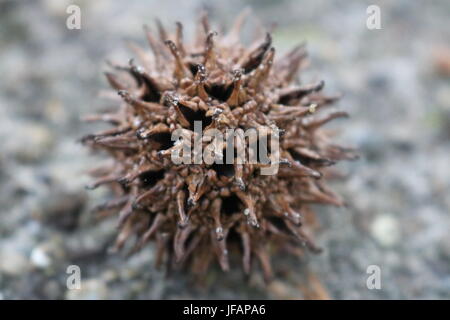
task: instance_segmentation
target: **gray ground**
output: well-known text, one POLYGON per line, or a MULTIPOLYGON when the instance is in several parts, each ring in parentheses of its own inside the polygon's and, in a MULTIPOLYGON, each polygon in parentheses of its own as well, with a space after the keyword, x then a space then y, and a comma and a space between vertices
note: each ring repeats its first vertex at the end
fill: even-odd
POLYGON ((88 210, 106 196, 106 190, 86 192, 83 187, 90 179, 83 173, 98 159, 75 142, 77 138, 98 128, 79 122, 80 116, 107 106, 108 102, 97 97, 98 90, 107 87, 101 73, 105 68, 105 58, 112 58, 126 61, 132 55, 124 47, 122 39, 133 39, 145 43, 140 27, 157 16, 168 24, 183 20, 189 34, 202 1, 46 1, 0 1, 0 299, 124 298, 278 298, 324 297, 324 290, 331 298, 344 299, 450 298, 450 143, 450 30, 448 1, 377 1, 381 8, 382 30, 366 29, 366 6, 374 2, 354 1, 207 1, 216 25, 229 23, 244 6, 251 6, 256 16, 268 24, 275 22, 278 26, 274 34, 275 44, 282 51, 303 40, 307 40, 312 64, 301 76, 304 81, 325 79, 327 92, 345 94, 339 106, 351 113, 353 118, 333 124, 342 131, 339 140, 359 147, 363 156, 360 161, 338 165, 348 178, 333 185, 349 202, 349 208, 318 208, 322 227, 316 241, 326 250, 320 255, 309 255, 301 261, 278 257, 273 260, 279 279, 266 288, 259 273, 255 272, 247 284, 238 269, 227 275, 215 270, 206 276, 204 289, 195 286, 189 278, 179 274, 166 280, 163 272, 153 269, 153 246, 127 260, 122 253, 112 253, 108 250, 115 234, 115 219, 96 223, 88 210), (82 30, 65 29, 66 6, 74 2, 82 8, 82 30), (66 290, 66 267, 72 264, 80 265, 82 272, 82 291, 66 290), (381 290, 370 290, 366 288, 367 268, 370 264, 381 267, 381 290), (314 283, 311 295, 305 294, 305 283, 314 283))

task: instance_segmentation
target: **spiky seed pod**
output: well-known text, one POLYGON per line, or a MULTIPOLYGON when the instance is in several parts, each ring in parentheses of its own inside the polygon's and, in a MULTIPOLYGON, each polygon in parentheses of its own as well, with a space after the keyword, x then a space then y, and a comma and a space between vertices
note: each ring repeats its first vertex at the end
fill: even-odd
POLYGON ((152 54, 134 44, 129 44, 142 64, 141 68, 132 59, 127 66, 111 65, 113 72, 105 73, 107 79, 122 101, 118 111, 89 117, 87 119, 110 122, 115 128, 84 137, 82 141, 95 149, 105 150, 114 159, 113 163, 92 170, 97 179, 90 187, 94 188, 107 183, 117 196, 97 209, 106 214, 119 210, 120 231, 115 245, 120 249, 128 238, 135 238, 134 251, 138 250, 149 241, 156 240, 158 266, 165 259, 170 266, 190 266, 193 273, 203 274, 215 258, 223 270, 229 270, 229 252, 241 252, 244 272, 250 273, 252 260, 258 259, 267 281, 272 277, 270 258, 272 250, 283 249, 295 254, 301 254, 304 246, 315 252, 320 250, 310 238, 308 226, 315 219, 309 205, 318 203, 341 206, 344 202, 324 185, 328 167, 340 159, 353 159, 355 155, 352 150, 335 145, 321 127, 332 119, 348 116, 344 111, 321 111, 337 99, 322 95, 323 81, 307 85, 297 85, 296 78, 307 53, 301 44, 275 61, 271 35, 266 34, 247 49, 239 41, 239 33, 245 18, 245 13, 238 17, 228 34, 222 37, 210 29, 210 25, 206 16, 202 16, 194 43, 184 43, 181 24, 177 22, 175 35, 169 35, 161 24, 157 23, 159 36, 155 37, 146 25, 144 29, 152 54), (223 131, 230 128, 255 128, 280 137, 280 167, 277 175, 260 175, 260 164, 175 164, 170 157, 172 151, 178 146, 171 141, 171 134, 178 129, 191 138, 195 120, 202 121, 202 130, 213 128, 223 131))

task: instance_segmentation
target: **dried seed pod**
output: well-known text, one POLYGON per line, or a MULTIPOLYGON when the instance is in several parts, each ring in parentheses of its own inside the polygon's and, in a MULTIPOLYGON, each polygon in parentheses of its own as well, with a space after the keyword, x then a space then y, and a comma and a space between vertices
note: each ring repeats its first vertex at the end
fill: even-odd
MULTIPOLYGON (((314 252, 321 251, 311 240, 309 225, 312 219, 310 204, 319 203, 341 206, 344 202, 324 185, 327 168, 340 160, 355 158, 355 151, 332 144, 329 136, 321 127, 329 121, 348 114, 336 111, 322 112, 335 98, 322 95, 324 82, 302 85, 292 84, 306 56, 303 44, 276 61, 271 35, 267 34, 257 45, 247 48, 240 44, 238 35, 246 14, 238 18, 229 34, 222 37, 212 30, 206 16, 202 16, 195 41, 191 44, 184 42, 181 23, 177 23, 174 34, 170 35, 158 20, 157 27, 159 36, 153 36, 149 27, 144 27, 152 54, 134 44, 130 44, 145 69, 132 60, 126 66, 111 66, 116 70, 104 73, 109 83, 123 100, 116 113, 91 116, 87 119, 110 122, 115 128, 100 133, 83 137, 82 142, 94 148, 106 151, 114 160, 114 164, 98 168, 96 180, 88 187, 93 188, 108 184, 117 197, 95 209, 106 214, 118 209, 120 230, 115 247, 120 248, 128 239, 135 238, 134 252, 150 241, 156 241, 158 265, 165 258, 170 266, 190 266, 193 273, 202 274, 215 259, 224 271, 230 268, 229 255, 241 253, 244 273, 251 273, 253 261, 258 260, 267 281, 272 275, 270 256, 274 249, 301 254, 304 247, 314 252), (212 128, 225 135, 226 130, 238 128, 244 130, 254 129, 264 136, 275 136, 279 142, 279 148, 272 142, 267 148, 269 165, 275 163, 281 167, 274 175, 261 175, 268 162, 238 162, 239 152, 231 164, 196 162, 202 151, 187 149, 196 138, 202 147, 208 139, 215 139, 214 148, 207 148, 212 158, 225 159, 224 144, 205 133, 212 128), (182 156, 193 156, 194 164, 175 163, 171 157, 175 150, 187 150, 182 156), (172 142, 172 135, 177 130, 181 133, 178 140, 172 142), (196 121, 201 121, 200 135, 195 131, 196 121)), ((236 149, 255 142, 261 148, 260 135, 236 138, 236 149)), ((248 156, 261 160, 261 154, 250 150, 248 156)))

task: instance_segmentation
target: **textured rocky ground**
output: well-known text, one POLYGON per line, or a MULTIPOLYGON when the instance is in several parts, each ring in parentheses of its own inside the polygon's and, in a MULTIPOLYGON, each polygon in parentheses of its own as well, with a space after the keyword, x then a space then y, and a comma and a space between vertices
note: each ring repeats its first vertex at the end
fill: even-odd
POLYGON ((274 257, 278 279, 265 289, 260 273, 255 273, 246 284, 237 268, 228 275, 215 270, 208 274, 203 288, 196 287, 189 278, 179 274, 167 280, 163 272, 153 269, 152 245, 128 260, 122 253, 111 253, 109 249, 115 234, 115 220, 105 220, 97 224, 88 210, 107 195, 104 189, 86 193, 83 187, 90 179, 83 173, 97 159, 75 141, 94 127, 80 122, 80 116, 109 105, 108 101, 97 98, 98 90, 107 86, 101 75, 106 57, 126 61, 131 55, 123 44, 122 39, 134 39, 144 44, 141 26, 158 16, 168 24, 183 20, 189 34, 202 1, 113 1, 74 1, 82 8, 82 29, 78 31, 65 29, 66 8, 72 1, 1 1, 0 7, 0 299, 28 298, 169 298, 314 298, 327 296, 338 299, 397 298, 450 298, 450 142, 450 26, 448 20, 449 2, 380 1, 383 29, 370 31, 366 27, 366 3, 362 1, 237 1, 208 1, 208 7, 217 25, 228 23, 244 6, 250 6, 261 20, 279 25, 273 35, 277 48, 282 51, 302 40, 308 41, 311 65, 302 75, 304 81, 324 79, 328 93, 342 92, 344 96, 339 105, 352 114, 352 118, 333 125, 341 131, 340 140, 359 147, 363 156, 361 161, 339 165, 348 178, 333 185, 349 202, 348 208, 318 208, 322 227, 316 241, 326 250, 320 255, 308 255, 302 262, 284 257, 274 257), (72 264, 80 265, 84 289, 74 292, 66 289, 66 267, 72 264), (370 265, 379 265, 382 275, 381 290, 368 290, 366 268, 370 265))

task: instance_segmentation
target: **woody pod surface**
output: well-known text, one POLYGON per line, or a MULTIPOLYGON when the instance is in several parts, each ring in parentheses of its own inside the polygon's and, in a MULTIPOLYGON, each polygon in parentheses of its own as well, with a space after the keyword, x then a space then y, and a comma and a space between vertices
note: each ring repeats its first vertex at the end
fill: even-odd
POLYGON ((332 119, 348 116, 345 112, 333 110, 328 107, 338 98, 322 95, 323 81, 305 85, 298 82, 298 74, 305 61, 306 53, 302 44, 276 59, 270 33, 259 32, 254 43, 247 48, 240 43, 239 34, 247 14, 242 13, 223 37, 212 31, 206 15, 201 16, 194 41, 190 43, 183 42, 182 25, 177 22, 174 34, 169 34, 158 21, 156 37, 146 25, 144 29, 150 49, 150 53, 133 43, 129 44, 140 63, 130 60, 126 66, 110 63, 111 71, 104 73, 112 89, 117 92, 121 102, 117 110, 86 117, 87 121, 104 121, 113 125, 111 129, 83 137, 81 141, 94 150, 103 150, 109 155, 109 161, 90 171, 96 180, 87 187, 92 188, 107 184, 111 189, 114 197, 95 209, 104 216, 118 212, 119 231, 115 247, 121 249, 127 240, 133 241, 131 252, 139 250, 149 242, 155 242, 157 266, 166 261, 168 267, 187 269, 198 275, 203 275, 215 260, 225 272, 230 269, 230 257, 239 257, 245 273, 250 274, 253 265, 259 264, 267 281, 272 278, 271 256, 276 252, 284 251, 301 256, 306 248, 314 253, 320 251, 311 238, 316 222, 310 206, 315 203, 342 206, 344 201, 325 185, 325 180, 333 176, 330 166, 343 159, 352 159, 356 157, 354 150, 336 145, 330 139, 331 134, 321 127, 332 119), (171 153, 192 138, 195 121, 201 121, 203 131, 213 128, 225 133, 227 129, 254 129, 279 138, 279 171, 273 175, 262 175, 260 171, 266 164, 237 163, 225 164, 175 164, 171 158, 171 153), (185 138, 175 143, 170 137, 175 130, 181 131, 185 138))

